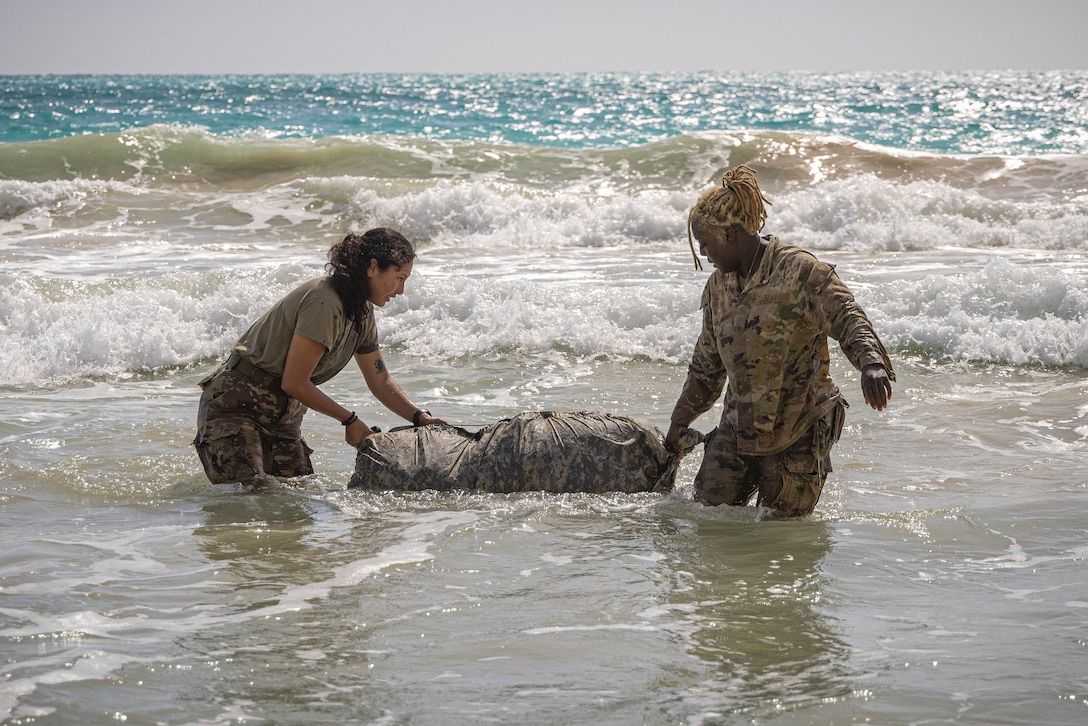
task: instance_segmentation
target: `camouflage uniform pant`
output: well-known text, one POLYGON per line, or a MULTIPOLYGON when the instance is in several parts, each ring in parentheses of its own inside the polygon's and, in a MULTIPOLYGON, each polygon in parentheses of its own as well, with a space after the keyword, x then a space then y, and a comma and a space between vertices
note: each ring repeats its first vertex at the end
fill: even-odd
POLYGON ((743 506, 758 492, 757 503, 770 509, 778 516, 796 517, 810 514, 820 498, 828 473, 832 471, 830 451, 840 434, 845 417, 844 412, 846 405, 845 400, 786 449, 774 454, 762 456, 738 454, 736 433, 732 427, 723 423, 709 435, 706 443, 703 461, 694 481, 694 498, 701 503, 714 506, 724 504, 743 506))
POLYGON ((220 370, 200 383, 203 389, 199 406, 196 437, 193 443, 208 477, 212 483, 240 482, 258 485, 265 476, 295 477, 314 473, 309 455, 312 451, 301 437, 301 423, 307 408, 278 389, 270 390, 258 385, 237 370, 220 370))

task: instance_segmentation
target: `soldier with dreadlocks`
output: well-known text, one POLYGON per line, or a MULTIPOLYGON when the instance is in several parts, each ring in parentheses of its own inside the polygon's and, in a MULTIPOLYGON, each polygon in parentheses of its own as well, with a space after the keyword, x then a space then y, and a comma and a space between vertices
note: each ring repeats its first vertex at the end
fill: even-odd
POLYGON ((356 447, 374 431, 352 412, 317 387, 337 375, 354 357, 371 392, 387 408, 417 426, 446 422, 415 406, 391 376, 381 356, 373 310, 403 292, 416 255, 412 243, 395 230, 377 227, 360 235, 348 234, 329 250, 325 277, 310 280, 290 292, 242 334, 227 361, 203 381, 194 446, 212 483, 240 482, 251 485, 262 485, 268 476, 295 477, 313 473, 309 448, 301 436, 301 421, 308 408, 338 420, 344 427, 346 444, 356 447))
POLYGON ((837 340, 851 364, 860 370, 864 401, 878 411, 888 406, 894 375, 891 362, 871 323, 832 267, 803 250, 759 234, 767 217, 766 203, 752 169, 742 165, 724 173, 722 184, 703 193, 688 214, 688 238, 697 269, 702 267, 694 246, 716 267, 705 287, 701 302, 703 321, 681 395, 674 408, 665 444, 680 454, 677 443, 694 419, 709 410, 725 389, 724 412, 717 427, 708 438, 702 463, 694 482, 695 500, 707 505, 746 505, 753 496, 777 516, 792 517, 812 513, 831 468, 829 452, 841 432, 848 404, 829 374, 828 337, 837 340))

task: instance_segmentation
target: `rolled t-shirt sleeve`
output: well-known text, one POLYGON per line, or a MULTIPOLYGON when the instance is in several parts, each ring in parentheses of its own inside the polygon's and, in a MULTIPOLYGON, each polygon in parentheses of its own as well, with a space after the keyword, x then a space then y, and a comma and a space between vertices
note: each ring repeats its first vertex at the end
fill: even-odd
POLYGON ((357 345, 355 349, 355 354, 366 354, 376 352, 379 348, 378 335, 373 308, 370 308, 369 313, 362 323, 362 331, 357 345))

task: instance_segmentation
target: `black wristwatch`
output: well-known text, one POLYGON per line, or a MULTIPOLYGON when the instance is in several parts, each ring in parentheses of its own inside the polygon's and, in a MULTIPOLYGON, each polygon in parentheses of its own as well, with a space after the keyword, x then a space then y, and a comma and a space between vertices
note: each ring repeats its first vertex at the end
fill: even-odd
POLYGON ((431 415, 430 411, 422 409, 417 409, 414 413, 412 417, 412 422, 414 427, 419 427, 420 423, 419 424, 420 417, 424 414, 431 415))

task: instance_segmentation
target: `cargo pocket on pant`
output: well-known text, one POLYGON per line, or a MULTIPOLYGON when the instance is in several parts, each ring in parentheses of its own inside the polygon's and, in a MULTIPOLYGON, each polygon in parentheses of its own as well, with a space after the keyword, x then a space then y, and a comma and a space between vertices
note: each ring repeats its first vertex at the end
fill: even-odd
POLYGON ((782 454, 779 465, 782 482, 781 488, 775 501, 763 504, 783 516, 803 516, 812 512, 821 495, 826 475, 821 466, 809 451, 787 451, 782 454))
POLYGON ((824 476, 833 470, 831 465, 830 452, 841 436, 845 424, 846 410, 849 406, 848 402, 840 395, 833 407, 824 417, 816 421, 813 427, 812 448, 812 455, 821 472, 824 476))
POLYGON ((309 475, 314 473, 310 455, 313 451, 302 438, 282 438, 274 436, 270 436, 266 438, 265 466, 267 473, 280 477, 289 478, 309 475))
POLYGON ((214 421, 206 424, 199 431, 193 442, 203 467, 210 481, 214 484, 248 481, 263 475, 260 441, 256 432, 242 423, 235 421, 214 421))

